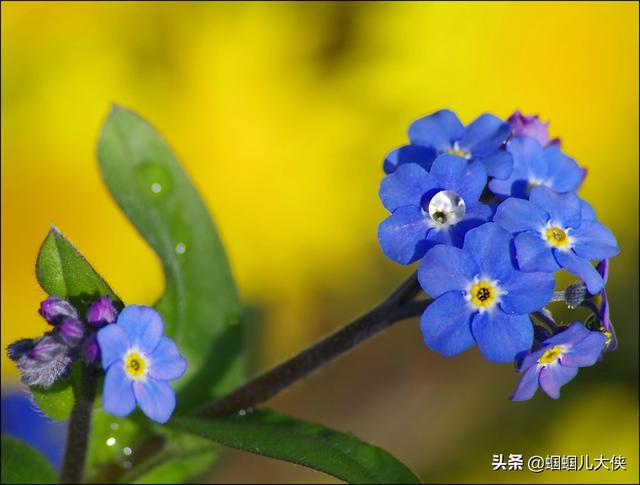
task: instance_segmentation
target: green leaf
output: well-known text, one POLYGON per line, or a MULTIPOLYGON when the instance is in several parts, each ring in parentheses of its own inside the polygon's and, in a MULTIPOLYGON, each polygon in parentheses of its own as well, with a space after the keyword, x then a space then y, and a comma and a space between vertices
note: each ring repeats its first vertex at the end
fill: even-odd
POLYGON ((350 483, 420 483, 419 479, 403 464, 387 452, 378 447, 364 442, 351 435, 331 430, 320 425, 308 423, 267 409, 259 409, 246 414, 214 419, 205 419, 182 417, 175 420, 173 426, 207 438, 230 447, 306 466, 326 473, 350 483))
POLYGON ((166 278, 166 291, 155 306, 164 317, 166 334, 174 338, 188 361, 187 373, 176 383, 178 394, 178 414, 184 413, 236 387, 244 378, 245 369, 242 342, 241 310, 223 246, 205 206, 168 145, 148 123, 132 112, 115 106, 104 124, 98 144, 98 156, 102 174, 111 192, 122 209, 160 258, 166 278))
POLYGON ((1 441, 1 483, 6 484, 19 484, 56 483, 56 473, 44 456, 34 449, 25 443, 12 437, 2 436, 1 441))
MULTIPOLYGON (((78 250, 56 228, 52 228, 41 245, 36 262, 36 275, 39 283, 47 294, 71 300, 81 311, 99 296, 108 295, 113 299, 116 305, 121 306, 121 302, 105 281, 93 268, 78 250)), ((36 386, 30 387, 37 405, 50 417, 57 420, 64 420, 68 418, 74 402, 74 394, 72 378, 58 380, 50 389, 44 389, 36 386)))
POLYGON ((64 420, 68 419, 75 401, 75 386, 77 383, 81 363, 77 362, 73 364, 71 376, 69 378, 58 380, 51 388, 46 389, 36 386, 30 388, 35 401, 39 408, 45 412, 49 417, 55 420, 64 420))
POLYGON ((43 289, 50 295, 70 299, 77 303, 79 299, 86 302, 99 296, 108 295, 118 303, 121 302, 108 285, 92 267, 77 249, 54 227, 50 230, 41 247, 36 261, 36 273, 38 281, 43 289))

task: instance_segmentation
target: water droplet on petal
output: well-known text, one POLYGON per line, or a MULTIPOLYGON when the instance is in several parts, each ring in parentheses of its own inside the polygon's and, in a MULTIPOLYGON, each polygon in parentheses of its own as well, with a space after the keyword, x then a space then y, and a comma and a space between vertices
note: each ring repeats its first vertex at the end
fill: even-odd
POLYGON ((466 211, 466 206, 464 200, 456 193, 452 191, 444 190, 435 194, 431 199, 428 205, 428 212, 432 220, 439 226, 450 226, 458 223, 464 218, 466 211))

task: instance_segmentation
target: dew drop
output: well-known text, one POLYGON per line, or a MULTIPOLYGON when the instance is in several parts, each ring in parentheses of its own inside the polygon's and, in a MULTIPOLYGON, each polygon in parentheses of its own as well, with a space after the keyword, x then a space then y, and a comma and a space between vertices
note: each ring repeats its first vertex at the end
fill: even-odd
POLYGON ((115 445, 116 441, 116 438, 114 437, 109 437, 106 441, 107 446, 111 446, 115 445))
POLYGON ((175 248, 175 252, 178 254, 184 254, 186 251, 186 245, 183 243, 178 243, 175 248))
POLYGON ((129 447, 124 447, 123 450, 124 455, 128 456, 132 454, 132 449, 129 447))
POLYGON ((150 161, 144 161, 144 162, 136 166, 136 177, 142 189, 146 192, 151 194, 155 197, 165 197, 172 191, 173 185, 173 180, 168 170, 163 166, 157 163, 150 161))
POLYGON ((466 206, 464 201, 456 192, 444 190, 435 194, 431 199, 428 205, 428 211, 429 215, 434 222, 441 226, 450 226, 458 223, 464 218, 466 211, 466 206))

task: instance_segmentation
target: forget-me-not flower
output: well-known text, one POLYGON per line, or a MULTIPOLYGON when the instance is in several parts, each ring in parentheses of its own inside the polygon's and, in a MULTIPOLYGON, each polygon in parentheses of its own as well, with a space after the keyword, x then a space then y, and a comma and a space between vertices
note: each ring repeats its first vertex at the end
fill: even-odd
POLYGON ((98 331, 97 338, 101 352, 102 364, 106 374, 103 392, 103 407, 106 412, 119 417, 127 416, 135 409, 136 403, 149 418, 163 424, 170 418, 176 403, 174 391, 168 381, 177 379, 186 371, 187 363, 172 340, 163 336, 163 322, 159 313, 151 307, 130 305, 124 308, 118 316, 115 324, 107 325, 98 331))
POLYGON ((619 251, 615 236, 603 225, 593 217, 593 210, 574 193, 559 194, 546 187, 537 187, 531 190, 530 200, 510 198, 500 204, 493 220, 516 235, 514 242, 518 266, 523 271, 539 271, 554 272, 563 268, 583 280, 590 294, 595 295, 604 287, 604 279, 588 260, 596 259, 600 260, 615 256, 619 251))
POLYGON ((525 356, 522 361, 519 371, 522 377, 511 399, 517 401, 528 400, 534 395, 539 385, 551 398, 558 399, 561 387, 575 377, 580 367, 585 367, 594 365, 601 355, 606 338, 600 331, 590 331, 580 323, 574 323, 567 329, 545 340, 540 349, 525 356))
POLYGON ((478 162, 468 162, 461 157, 445 154, 438 157, 433 163, 430 172, 416 164, 404 164, 382 180, 379 194, 383 204, 392 214, 381 223, 378 230, 378 238, 384 254, 391 259, 402 264, 409 264, 423 256, 428 249, 439 243, 461 246, 466 231, 486 221, 491 215, 491 209, 478 201, 486 183, 486 173, 483 165, 478 162))
POLYGON ((489 182, 489 189, 499 197, 511 197, 527 198, 529 193, 532 188, 540 185, 549 187, 558 192, 567 192, 577 190, 584 178, 586 172, 577 165, 576 161, 566 155, 556 146, 549 146, 545 148, 536 140, 529 136, 515 136, 507 143, 507 151, 513 156, 513 170, 507 179, 494 179, 489 182))
POLYGON ((437 155, 446 153, 459 156, 469 161, 479 161, 483 163, 489 176, 504 178, 511 174, 512 162, 510 154, 504 150, 504 144, 511 134, 511 126, 497 117, 486 113, 481 115, 466 127, 462 124, 456 114, 449 110, 444 109, 414 121, 409 127, 408 134, 411 144, 392 151, 386 158, 384 164, 385 173, 392 173, 398 167, 405 163, 416 163, 428 170, 431 163, 437 155))
POLYGON ((511 257, 512 234, 494 223, 488 223, 467 232, 462 249, 450 246, 438 245, 427 252, 420 265, 418 275, 421 286, 434 300, 427 308, 421 317, 421 328, 425 342, 430 348, 447 356, 458 354, 477 343, 483 355, 490 360, 498 362, 513 361, 517 355, 530 349, 533 343, 533 325, 528 314, 541 309, 551 298, 555 283, 552 275, 545 273, 523 273, 514 267, 511 257))

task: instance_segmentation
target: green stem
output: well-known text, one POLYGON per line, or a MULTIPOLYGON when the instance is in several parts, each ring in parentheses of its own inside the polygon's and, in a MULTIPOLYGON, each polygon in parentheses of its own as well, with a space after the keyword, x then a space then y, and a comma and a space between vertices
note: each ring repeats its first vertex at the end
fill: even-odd
POLYGON ((82 484, 89 439, 89 433, 91 422, 91 415, 95 398, 97 385, 97 378, 94 367, 84 366, 81 370, 75 397, 75 402, 71 412, 69 421, 66 446, 63 463, 60 475, 60 482, 67 484, 82 484))

